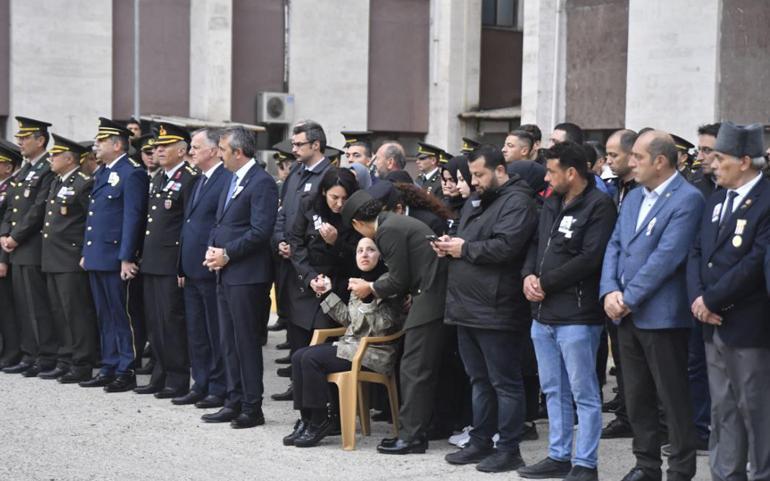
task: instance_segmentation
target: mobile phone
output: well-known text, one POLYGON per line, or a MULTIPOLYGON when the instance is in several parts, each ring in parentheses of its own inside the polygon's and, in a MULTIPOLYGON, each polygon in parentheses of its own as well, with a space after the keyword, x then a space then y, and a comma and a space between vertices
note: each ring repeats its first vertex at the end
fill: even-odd
POLYGON ((428 241, 430 242, 434 242, 438 241, 438 237, 434 234, 430 235, 427 235, 425 236, 428 241))

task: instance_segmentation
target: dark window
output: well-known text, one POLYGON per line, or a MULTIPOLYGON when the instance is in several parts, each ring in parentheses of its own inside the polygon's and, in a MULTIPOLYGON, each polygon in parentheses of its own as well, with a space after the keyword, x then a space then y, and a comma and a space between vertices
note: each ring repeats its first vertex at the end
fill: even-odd
POLYGON ((519 0, 483 0, 482 7, 482 25, 486 27, 493 27, 506 28, 520 30, 519 21, 519 0))

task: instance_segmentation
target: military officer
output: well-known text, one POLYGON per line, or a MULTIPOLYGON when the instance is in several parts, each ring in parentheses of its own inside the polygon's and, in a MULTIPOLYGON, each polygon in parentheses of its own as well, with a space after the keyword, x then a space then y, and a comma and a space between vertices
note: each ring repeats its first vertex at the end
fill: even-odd
MULTIPOLYGON (((4 251, 0 250, 0 307, 0 335, 2 339, 0 355, 0 370, 17 364, 21 357, 19 342, 19 335, 14 308, 10 273, 9 254, 4 251)), ((4 216, 8 202, 8 194, 15 179, 16 170, 23 160, 20 152, 15 145, 0 140, 0 221, 4 216)))
POLYGON ((100 118, 100 126, 96 137, 95 150, 98 159, 104 164, 95 176, 86 226, 85 240, 81 265, 88 271, 95 306, 99 322, 102 360, 99 374, 90 380, 79 384, 83 387, 103 387, 108 392, 121 392, 131 390, 135 385, 134 365, 136 356, 132 321, 127 310, 127 295, 130 281, 138 272, 138 256, 144 231, 147 201, 148 181, 146 171, 137 163, 127 157, 129 131, 120 125, 106 118, 100 118))
POLYGON ((19 364, 3 369, 9 373, 21 373, 27 377, 35 377, 41 372, 47 372, 55 368, 58 349, 50 307, 46 296, 41 296, 45 291, 45 278, 41 270, 41 231, 45 209, 45 200, 54 175, 51 171, 46 148, 49 138, 49 123, 22 117, 16 117, 19 127, 16 138, 25 161, 17 176, 17 180, 8 197, 9 201, 0 230, 0 241, 3 251, 10 254, 9 259, 12 266, 12 285, 17 316, 20 329, 23 358, 19 364))
POLYGON ((181 283, 177 281, 181 230, 184 219, 184 207, 192 195, 197 173, 184 159, 190 143, 189 133, 179 126, 163 122, 154 143, 155 153, 159 163, 160 172, 154 176, 150 184, 147 219, 140 269, 142 275, 144 303, 149 336, 155 358, 155 364, 150 381, 147 385, 138 387, 133 391, 140 394, 153 394, 158 398, 171 398, 184 396, 189 390, 190 367, 188 354, 183 293, 181 283))
POLYGON ((439 198, 443 197, 441 185, 441 178, 439 165, 443 157, 448 161, 448 155, 441 149, 428 143, 418 142, 418 148, 416 165, 420 173, 415 183, 427 192, 439 198))
POLYGON ((47 197, 42 239, 41 267, 46 276, 47 289, 60 349, 57 367, 49 372, 40 374, 40 378, 51 379, 58 378, 61 383, 75 383, 90 380, 97 353, 97 334, 96 315, 91 294, 88 275, 79 265, 91 189, 93 185, 93 179, 81 170, 82 163, 90 152, 76 142, 53 134, 54 144, 50 151, 51 169, 56 175, 47 197))
POLYGON ((466 155, 470 153, 474 150, 482 145, 481 143, 473 139, 466 137, 462 137, 463 144, 460 150, 462 154, 466 155))

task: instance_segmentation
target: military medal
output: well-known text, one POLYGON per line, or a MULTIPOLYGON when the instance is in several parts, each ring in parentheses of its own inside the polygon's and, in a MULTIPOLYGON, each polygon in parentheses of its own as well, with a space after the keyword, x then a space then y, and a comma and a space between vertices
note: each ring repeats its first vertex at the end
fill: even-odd
POLYGON ((66 205, 62 205, 60 208, 60 213, 62 216, 66 216, 68 211, 68 210, 66 205))
POLYGON ((747 222, 746 219, 738 219, 736 222, 735 235, 738 236, 742 235, 744 232, 745 227, 747 222))
POLYGON ((739 235, 735 235, 732 240, 732 244, 735 248, 739 248, 742 244, 742 237, 739 235))
POLYGON ((29 197, 31 193, 29 189, 28 188, 24 190, 23 195, 26 199, 27 198, 29 197))
POLYGON ((174 202, 170 199, 165 199, 164 202, 164 207, 166 210, 170 210, 172 207, 172 202, 174 202))

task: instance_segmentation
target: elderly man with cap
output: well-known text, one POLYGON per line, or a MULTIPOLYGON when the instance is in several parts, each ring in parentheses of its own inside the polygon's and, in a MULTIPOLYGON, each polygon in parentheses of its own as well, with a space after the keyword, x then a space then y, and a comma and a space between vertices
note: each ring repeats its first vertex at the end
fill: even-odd
POLYGON ((692 313, 703 325, 712 409, 710 447, 710 463, 712 478, 716 480, 755 479, 770 479, 770 331, 768 324, 770 305, 762 266, 770 240, 770 182, 761 173, 765 165, 762 127, 759 123, 746 126, 725 122, 720 127, 711 164, 718 185, 723 188, 710 196, 703 214, 698 238, 692 250, 688 265, 688 286, 692 313), (752 472, 746 473, 747 460, 752 472))
POLYGON ((45 291, 45 278, 41 270, 41 230, 45 213, 45 199, 54 176, 51 172, 46 148, 49 138, 48 123, 17 116, 19 127, 16 137, 25 161, 16 178, 15 186, 8 196, 9 201, 0 230, 0 243, 3 251, 9 254, 9 260, 12 266, 12 282, 16 312, 20 327, 22 359, 19 364, 3 369, 9 373, 21 373, 28 378, 36 376, 41 372, 48 372, 55 368, 59 346, 57 342, 52 316, 47 298, 38 294, 45 291))
MULTIPOLYGON (((2 342, 0 353, 0 369, 16 365, 21 357, 19 342, 19 335, 14 306, 10 272, 9 255, 4 251, 0 250, 0 303, 3 307, 0 311, 0 335, 2 342)), ((16 170, 23 160, 20 152, 16 146, 0 139, 0 221, 4 217, 9 200, 8 195, 12 190, 16 170)))
POLYGON ((129 131, 120 125, 106 118, 100 118, 100 124, 96 138, 95 149, 97 157, 104 165, 95 176, 86 226, 85 242, 83 247, 81 265, 88 273, 100 328, 102 358, 99 374, 90 380, 79 383, 83 387, 103 387, 106 392, 121 392, 133 389, 135 385, 134 365, 136 356, 133 323, 127 309, 127 296, 130 281, 138 274, 138 258, 144 231, 147 206, 148 176, 142 167, 127 156, 129 131))
POLYGON ((147 218, 140 268, 142 278, 145 314, 150 342, 155 358, 155 364, 149 383, 133 390, 139 394, 154 394, 157 399, 185 396, 189 390, 190 367, 188 355, 182 282, 178 280, 179 239, 183 221, 185 204, 191 199, 198 173, 184 160, 190 141, 189 133, 181 127, 167 123, 161 123, 154 145, 160 171, 150 182, 147 218))
POLYGON ((60 346, 58 366, 50 373, 41 373, 40 377, 48 379, 58 378, 61 383, 76 383, 89 380, 97 360, 97 328, 96 315, 91 294, 88 275, 79 265, 80 254, 82 250, 90 195, 93 184, 92 178, 81 171, 81 165, 89 151, 76 142, 54 134, 54 145, 50 151, 51 169, 56 175, 46 199, 47 209, 42 235, 42 270, 46 275, 48 295, 53 314, 58 342, 60 346))
POLYGON ((439 198, 443 198, 441 183, 440 163, 447 163, 449 155, 441 149, 433 145, 422 142, 418 142, 418 150, 416 164, 420 173, 415 182, 420 187, 427 192, 439 198))

